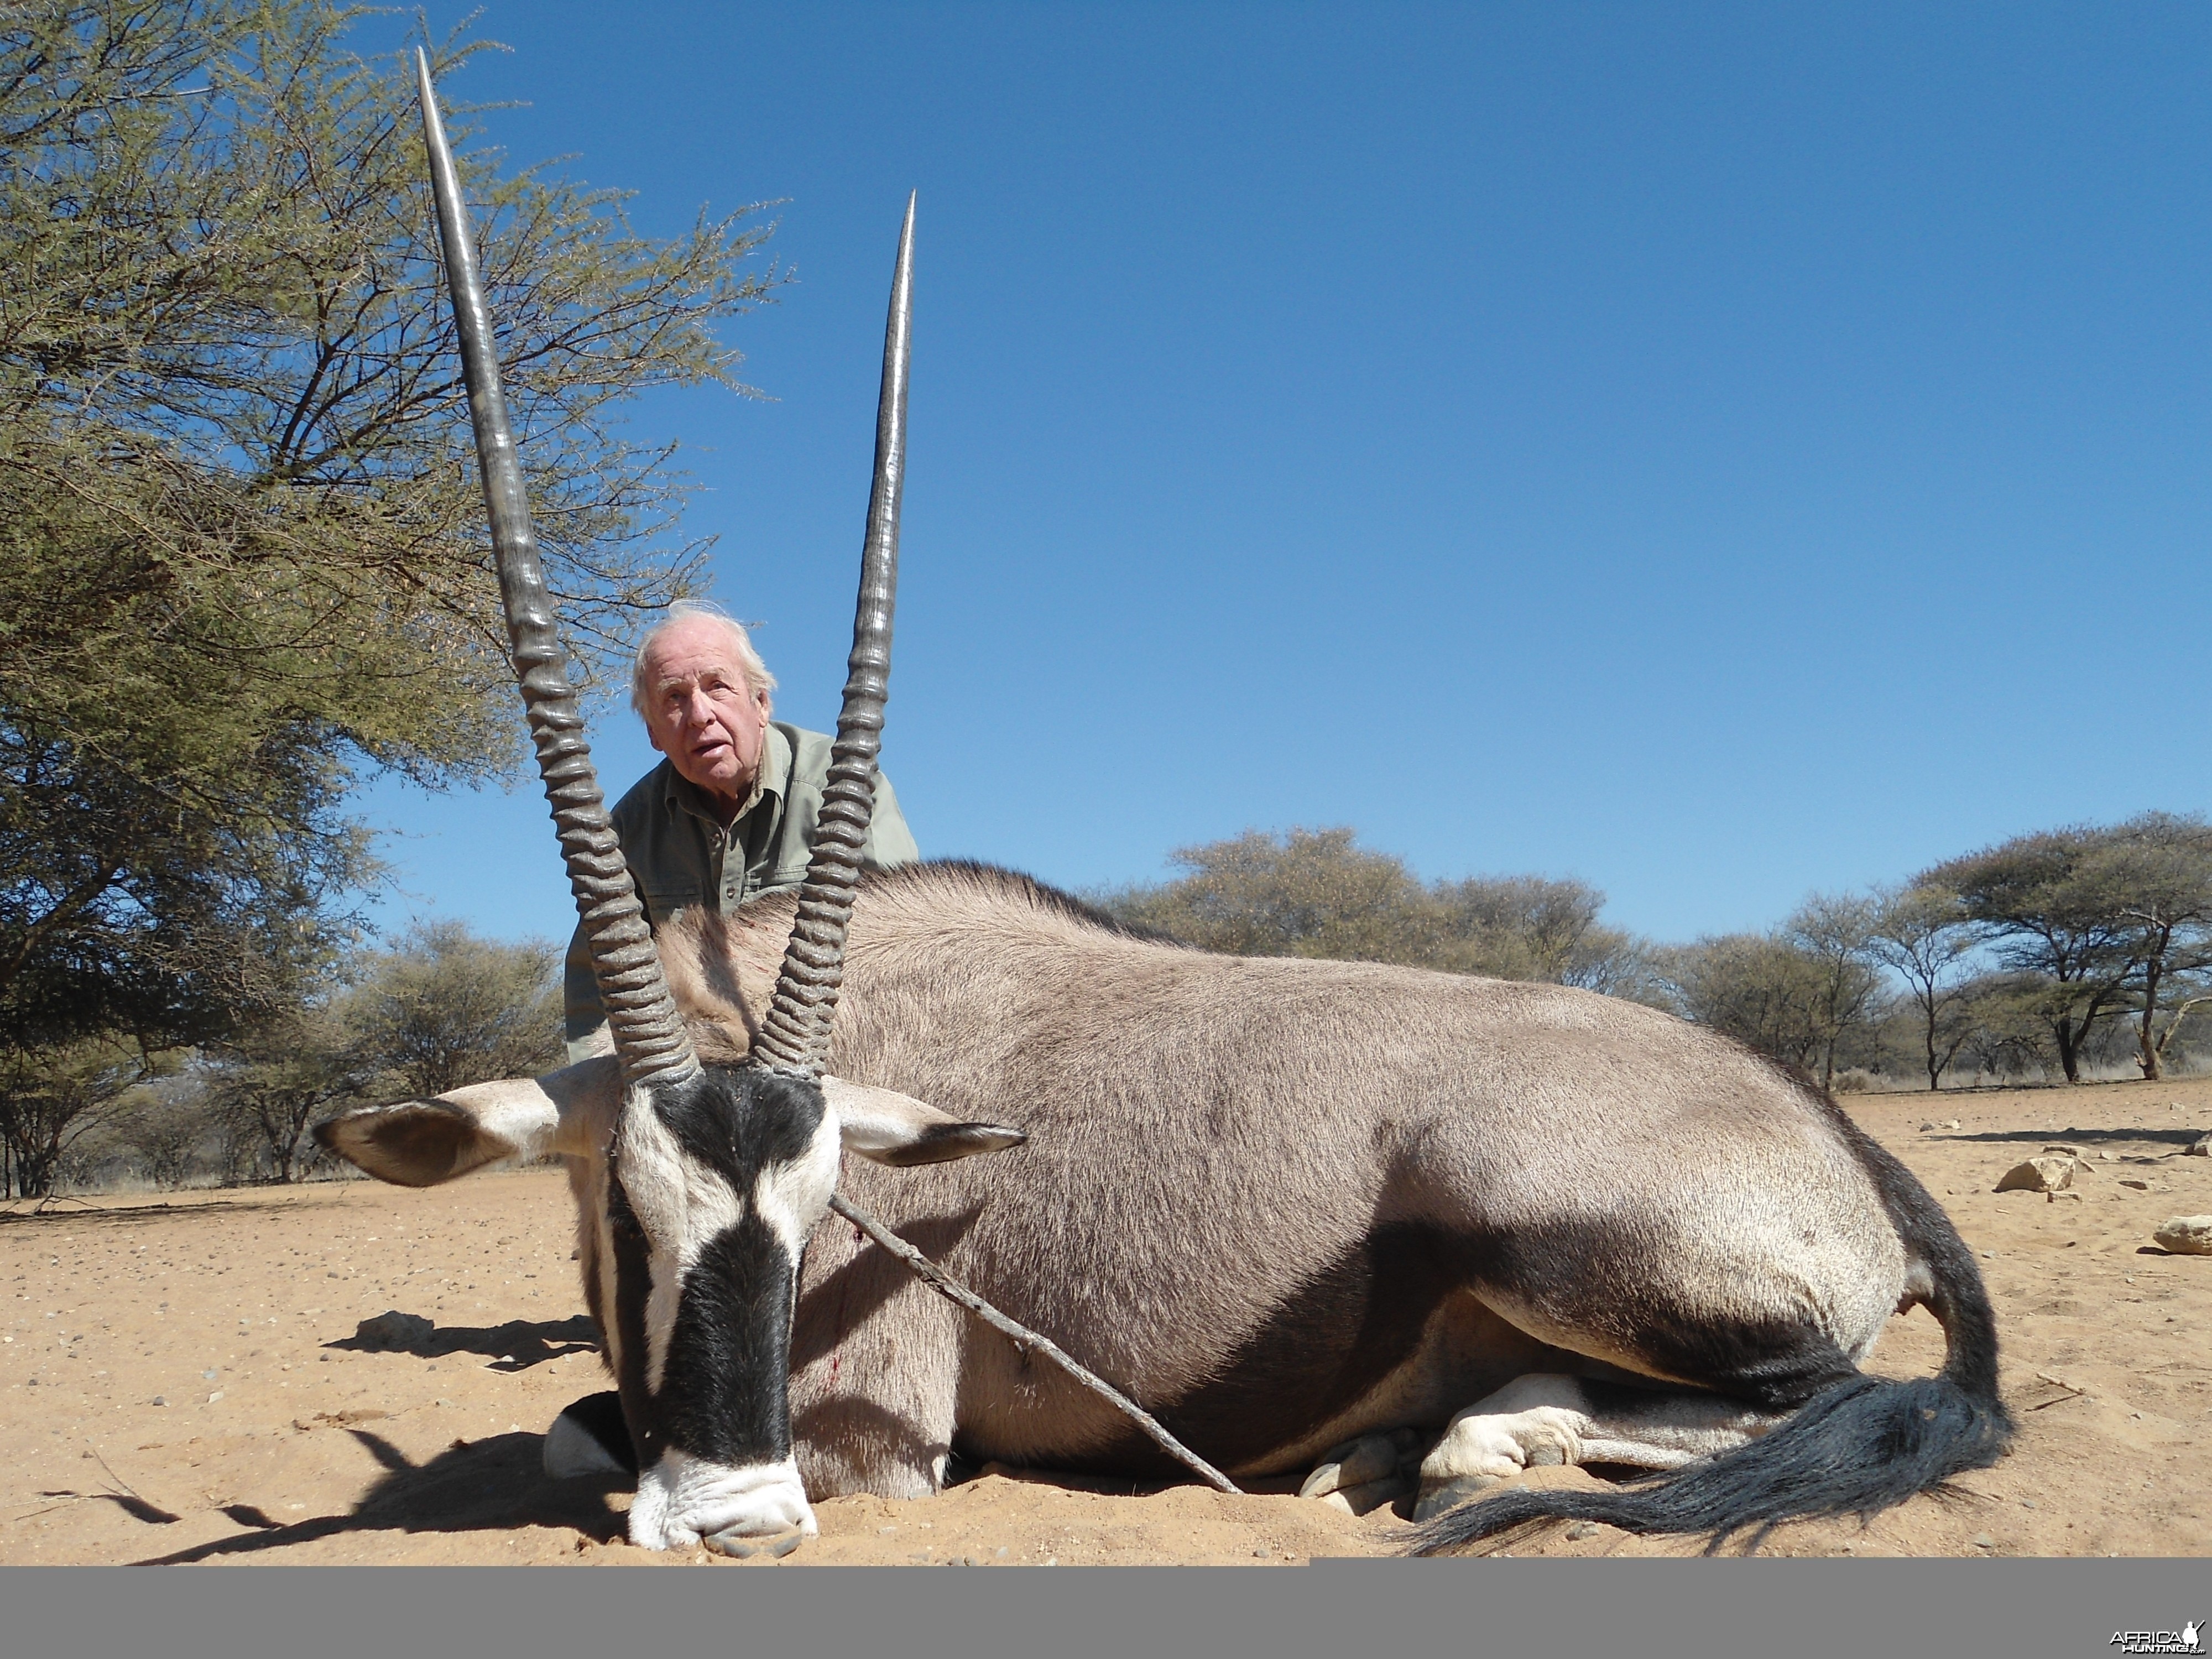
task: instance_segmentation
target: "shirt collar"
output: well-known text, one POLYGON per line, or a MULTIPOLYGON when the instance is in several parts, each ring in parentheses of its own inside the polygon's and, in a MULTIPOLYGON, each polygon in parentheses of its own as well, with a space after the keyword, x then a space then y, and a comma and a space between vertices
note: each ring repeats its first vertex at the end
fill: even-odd
MULTIPOLYGON (((775 795, 780 805, 784 799, 793 761, 793 747, 777 723, 771 721, 766 728, 760 764, 752 791, 742 805, 733 823, 741 823, 757 808, 767 796, 775 795)), ((668 779, 664 798, 672 808, 679 807, 720 827, 720 819, 706 793, 678 773, 672 760, 663 760, 668 779)))

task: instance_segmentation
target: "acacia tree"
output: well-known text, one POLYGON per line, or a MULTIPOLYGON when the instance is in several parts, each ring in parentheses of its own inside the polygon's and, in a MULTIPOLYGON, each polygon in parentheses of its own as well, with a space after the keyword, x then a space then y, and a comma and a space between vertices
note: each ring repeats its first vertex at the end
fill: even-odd
POLYGON ((186 1065, 164 1084, 142 1089, 134 1109, 120 1112, 111 1125, 112 1151, 136 1156, 155 1188, 173 1188, 184 1185, 197 1154, 212 1134, 227 1143, 232 1126, 210 1109, 209 1091, 204 1069, 186 1065))
MULTIPOLYGON (((361 12, 319 0, 29 0, 0 14, 0 1052, 21 1056, 110 1030, 150 1048, 217 1039, 298 1000, 304 978, 350 935, 345 900, 376 872, 345 794, 363 769, 393 769, 432 787, 505 771, 520 757, 507 667, 411 88, 398 62, 367 63, 345 46, 361 12)), ((753 264, 764 230, 742 213, 659 241, 631 232, 617 192, 586 190, 541 171, 507 172, 465 138, 462 159, 547 566, 586 672, 637 611, 692 586, 702 549, 670 539, 683 489, 664 447, 629 442, 614 420, 623 399, 654 386, 738 382, 716 325, 768 297, 779 277, 753 264)), ((436 42, 437 72, 453 73, 482 43, 436 42)))
POLYGON ((1815 895, 1810 896, 1784 924, 1769 933, 1709 936, 1658 953, 1674 1011, 1729 1036, 1786 1065, 1819 1073, 1822 1088, 1832 1088, 1838 1047, 1873 1021, 1882 1000, 1882 986, 1869 953, 1875 905, 1864 897, 1815 895))
POLYGON ((2212 828, 2201 817, 2152 811, 2112 828, 2089 861, 2087 877, 2135 929, 2137 1064, 2145 1079, 2159 1079, 2167 1047, 2191 1009, 2212 1000, 2201 977, 2212 965, 2212 828), (2184 988, 2171 1018, 2160 1028, 2160 1001, 2179 986, 2184 988))
POLYGON ((0 1196, 44 1197, 53 1191, 56 1176, 75 1142, 99 1125, 106 1113, 157 1072, 159 1061, 126 1042, 90 1038, 36 1053, 0 1050, 0 1196))
POLYGON ((1495 977, 1565 983, 1649 1000, 1656 997, 1650 949, 1638 939, 1597 922, 1604 895, 1583 883, 1534 877, 1480 877, 1425 884, 1398 858, 1358 847, 1354 830, 1336 828, 1275 834, 1250 830, 1234 838, 1177 850, 1172 859, 1188 872, 1174 881, 1101 895, 1101 905, 1122 919, 1207 949, 1247 955, 1284 955, 1380 961, 1495 977))
POLYGON ((1941 1078, 1974 1029, 1966 1016, 1971 1001, 1966 985, 1966 967, 1978 942, 1957 894, 1940 889, 1907 886, 1880 895, 1869 925, 1867 948, 1873 956, 1899 975, 1917 1013, 1929 1091, 1940 1090, 1941 1078))
POLYGON ((562 1054, 556 948, 538 939, 511 944, 481 939, 459 921, 433 921, 412 927, 392 950, 355 956, 343 967, 349 983, 336 994, 256 1025, 227 1043, 210 1069, 209 1105, 264 1152, 276 1182, 299 1179, 313 1153, 310 1128, 332 1105, 353 1100, 432 1096, 477 1082, 542 1073, 559 1064, 562 1054))
POLYGON ((212 1074, 208 1092, 210 1103, 246 1146, 266 1152, 275 1182, 286 1184, 300 1177, 314 1152, 307 1131, 330 1105, 356 1096, 375 1075, 375 1062, 366 1054, 343 1006, 326 1003, 285 1012, 240 1034, 228 1043, 212 1074))
POLYGON ((2139 925, 2127 914, 2111 862, 2099 856, 2109 848, 2108 833, 2087 825, 2027 835, 1941 864, 1915 878, 1912 885, 1949 892, 1991 947, 2002 968, 2042 983, 2042 1004, 2062 1070, 2068 1082, 2079 1081, 2081 1054, 2097 1023, 2130 1007, 2129 990, 2141 963, 2139 925))
POLYGON ((1829 989, 1826 966, 1820 958, 1780 934, 1740 933, 1705 938, 1668 951, 1666 973, 1680 1012, 1789 1066, 1808 1069, 1829 1032, 1824 1010, 1829 989))
POLYGON ((1780 937, 1814 966, 1818 983, 1808 1011, 1820 1060, 1822 1088, 1832 1088, 1838 1044, 1864 1024, 1881 996, 1881 981, 1870 962, 1875 904, 1860 896, 1814 894, 1784 925, 1780 937))
POLYGON ((541 939, 507 943, 481 939, 457 921, 420 924, 392 951, 374 959, 342 1005, 357 1054, 385 1087, 423 1097, 482 1081, 537 1074, 562 1063, 559 950, 541 939))
POLYGON ((1356 831, 1339 828, 1312 831, 1296 828, 1282 837, 1254 829, 1231 839, 1176 850, 1170 860, 1188 872, 1172 883, 1104 896, 1105 907, 1126 919, 1208 949, 1237 954, 1297 956, 1391 961, 1421 944, 1420 884, 1399 859, 1355 847, 1356 831))
POLYGON ((1973 975, 1960 988, 1963 1003, 1959 1019, 1964 1033, 1959 1050, 1972 1060, 1978 1073, 2002 1078, 2021 1078, 2034 1071, 2048 1076, 2058 1060, 2051 1015, 2051 982, 2036 974, 2001 970, 1973 975))
POLYGON ((1646 1000, 1652 995, 1650 953, 1644 942, 1626 931, 1605 926, 1598 919, 1606 901, 1602 891, 1577 879, 1516 876, 1475 877, 1433 884, 1427 898, 1436 919, 1429 931, 1436 942, 1424 964, 1502 978, 1565 984, 1646 1000))

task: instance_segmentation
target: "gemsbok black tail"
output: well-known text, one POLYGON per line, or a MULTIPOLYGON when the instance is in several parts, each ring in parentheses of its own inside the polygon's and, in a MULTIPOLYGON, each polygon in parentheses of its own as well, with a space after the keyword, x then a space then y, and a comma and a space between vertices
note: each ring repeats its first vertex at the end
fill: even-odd
POLYGON ((1905 1248, 1925 1273, 1920 1296, 1947 1334, 1947 1363, 1935 1377, 1900 1381, 1853 1375, 1813 1395, 1795 1414, 1767 1433, 1729 1451, 1609 1491, 1515 1489, 1462 1506, 1420 1526, 1408 1553, 1432 1556, 1556 1521, 1588 1520, 1640 1534, 1707 1534, 1710 1554, 1744 1528, 1757 1528, 1752 1547, 1776 1524, 1853 1514, 1867 1518, 1963 1473, 1994 1464, 2009 1443, 2014 1426, 1998 1395, 1997 1340, 1994 1312, 1976 1263, 1946 1214, 1901 1164, 1852 1127, 1845 1133, 1873 1174, 1905 1248))

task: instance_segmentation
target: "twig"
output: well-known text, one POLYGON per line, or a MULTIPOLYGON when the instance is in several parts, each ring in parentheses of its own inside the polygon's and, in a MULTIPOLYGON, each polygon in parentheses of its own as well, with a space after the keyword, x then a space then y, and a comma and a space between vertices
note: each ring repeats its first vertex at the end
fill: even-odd
POLYGON ((110 1480, 122 1492, 143 1503, 151 1503, 116 1473, 99 1449, 88 1439, 85 1443, 110 1480))
POLYGON ((49 1191, 30 1213, 33 1215, 44 1215, 49 1205, 65 1202, 76 1204, 96 1213, 109 1213, 108 1208, 74 1194, 49 1191))
POLYGON ((832 1194, 830 1207, 869 1236, 878 1245, 896 1257, 932 1289, 967 1310, 1023 1346, 1040 1352, 1081 1384, 1103 1398, 1132 1419, 1162 1448, 1221 1492, 1241 1496, 1240 1489, 1218 1470, 1187 1448, 1139 1406, 1085 1367, 1047 1338, 1006 1316, 945 1272, 923 1254, 839 1194, 832 1194))
POLYGON ((46 1492, 40 1495, 57 1498, 62 1501, 0 1522, 0 1525, 10 1525, 66 1508, 71 1504, 105 1497, 118 1498, 127 1496, 151 1507, 155 1507, 117 1475, 99 1449, 88 1439, 85 1442, 89 1455, 97 1460, 111 1482, 121 1490, 90 1493, 65 1491, 46 1492))
POLYGON ((2041 1402, 2029 1409, 2039 1411, 2052 1406, 2090 1398, 2090 1391, 2045 1370, 2037 1370, 2034 1374, 2036 1380, 2066 1391, 2062 1397, 2041 1402))
POLYGON ((76 1503, 86 1501, 102 1494, 70 1492, 52 1494, 61 1498, 62 1501, 14 1516, 9 1517, 0 1525, 12 1525, 44 1515, 53 1513, 76 1503))

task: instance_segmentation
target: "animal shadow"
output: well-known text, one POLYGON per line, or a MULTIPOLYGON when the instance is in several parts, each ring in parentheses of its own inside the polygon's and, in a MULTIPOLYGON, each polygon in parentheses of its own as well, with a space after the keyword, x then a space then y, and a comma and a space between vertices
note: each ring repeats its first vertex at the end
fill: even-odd
POLYGON ((168 1222, 181 1216, 206 1214, 246 1215, 286 1208, 280 1201, 227 1197, 198 1200, 182 1199, 153 1204, 108 1206, 70 1194, 56 1194, 44 1200, 9 1200, 0 1202, 0 1225, 70 1223, 76 1231, 100 1230, 125 1231, 155 1222, 168 1222))
MULTIPOLYGON (((70 1489, 43 1490, 39 1495, 42 1498, 60 1500, 53 1508, 80 1502, 112 1502, 134 1519, 149 1525, 174 1524, 183 1517, 155 1505, 134 1492, 109 1490, 82 1493, 70 1489)), ((28 1515, 14 1518, 28 1519, 28 1515)), ((34 1510, 33 1515, 45 1512, 34 1510)))
POLYGON ((542 1436, 515 1431, 453 1446, 417 1466, 382 1437, 356 1427, 349 1431, 386 1471, 349 1513, 281 1524, 250 1505, 234 1505, 224 1513, 253 1531, 153 1559, 143 1565, 175 1565, 253 1555, 351 1532, 463 1533, 538 1527, 573 1529, 605 1544, 626 1536, 626 1517, 609 1505, 609 1495, 629 1489, 629 1477, 552 1480, 542 1472, 542 1436))
POLYGON ((2085 1146, 2115 1147, 2130 1143, 2150 1143, 2185 1149, 2204 1136, 2202 1127, 2143 1127, 2105 1129, 2070 1127, 2057 1131, 2016 1130, 1929 1133, 1925 1139, 1963 1143, 1996 1145, 2069 1143, 2085 1146))
POLYGON ((361 1333, 323 1345, 327 1349, 360 1352, 398 1352, 431 1359, 460 1352, 484 1356, 494 1362, 485 1369, 516 1373, 572 1353, 597 1351, 597 1334, 589 1317, 580 1314, 562 1321, 537 1322, 513 1321, 492 1327, 433 1327, 427 1336, 409 1341, 361 1333))

